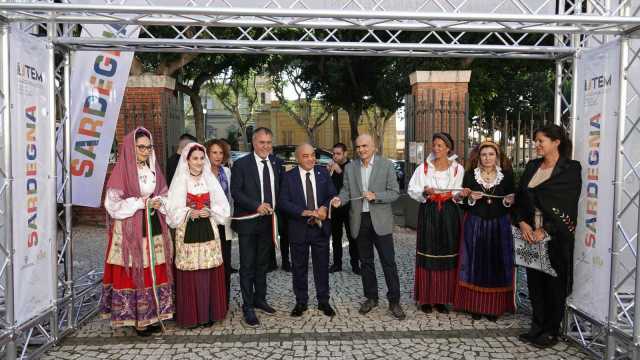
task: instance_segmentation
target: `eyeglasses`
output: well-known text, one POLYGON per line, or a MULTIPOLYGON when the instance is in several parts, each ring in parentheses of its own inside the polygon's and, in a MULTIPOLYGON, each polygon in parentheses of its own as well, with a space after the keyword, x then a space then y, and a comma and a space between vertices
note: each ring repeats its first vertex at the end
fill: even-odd
POLYGON ((143 145, 136 145, 137 149, 142 152, 142 151, 146 151, 149 152, 153 150, 154 146, 152 145, 147 146, 143 145))

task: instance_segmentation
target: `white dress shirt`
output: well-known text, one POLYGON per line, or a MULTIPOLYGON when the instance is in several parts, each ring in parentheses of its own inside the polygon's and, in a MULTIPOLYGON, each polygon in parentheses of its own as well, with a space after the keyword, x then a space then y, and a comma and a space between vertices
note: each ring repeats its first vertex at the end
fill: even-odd
POLYGON ((315 209, 319 209, 317 198, 317 190, 314 169, 312 169, 309 171, 305 170, 301 167, 300 166, 298 167, 302 183, 304 194, 305 202, 307 198, 306 178, 308 172, 309 173, 311 174, 310 177, 313 189, 313 194, 315 209))
POLYGON ((254 152, 255 161, 257 162, 258 171, 260 183, 261 197, 261 202, 264 203, 264 197, 263 188, 264 190, 263 169, 264 165, 261 161, 266 160, 269 171, 270 177, 272 197, 273 202, 272 206, 274 209, 276 204, 275 185, 275 178, 274 171, 269 158, 263 159, 254 152))
MULTIPOLYGON (((370 191, 369 186, 370 177, 372 172, 375 156, 374 154, 369 161, 367 167, 365 167, 361 159, 361 168, 362 192, 366 192, 370 191)), ((362 212, 369 212, 369 203, 366 199, 362 199, 363 203, 362 212)))

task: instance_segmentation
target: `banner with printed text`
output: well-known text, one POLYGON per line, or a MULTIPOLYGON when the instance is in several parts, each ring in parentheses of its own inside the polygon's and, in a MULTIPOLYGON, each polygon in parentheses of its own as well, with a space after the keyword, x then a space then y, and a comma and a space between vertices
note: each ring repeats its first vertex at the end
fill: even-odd
MULTIPOLYGON (((72 181, 72 204, 93 207, 100 207, 102 193, 115 134, 117 122, 134 54, 133 52, 108 51, 84 51, 72 53, 71 66, 70 112, 71 120, 71 160, 70 173, 72 181)), ((89 24, 83 24, 83 36, 89 36, 138 38, 139 27, 135 26, 89 24)), ((58 149, 62 148, 62 134, 58 134, 58 149)), ((105 4, 100 0, 87 1, 92 4, 105 4)), ((58 192, 62 185, 62 176, 58 184, 58 192)))
POLYGON ((52 306, 56 295, 54 291, 56 274, 52 275, 52 264, 56 262, 56 255, 52 251, 56 230, 53 226, 56 212, 55 203, 55 184, 53 179, 51 158, 53 124, 49 118, 49 108, 48 85, 49 77, 47 44, 40 39, 27 34, 17 28, 12 28, 9 37, 11 51, 10 62, 10 86, 11 156, 12 173, 14 180, 12 184, 12 213, 14 260, 13 267, 14 289, 14 308, 16 324, 22 324, 52 306))
POLYGON ((615 173, 617 114, 619 91, 619 59, 620 47, 618 42, 614 41, 593 49, 586 50, 581 53, 577 62, 579 91, 577 99, 578 103, 578 110, 576 122, 575 157, 582 165, 582 190, 579 203, 574 258, 574 287, 569 303, 579 310, 602 322, 606 322, 610 290, 611 256, 610 249, 612 245, 614 192, 613 181, 615 173))

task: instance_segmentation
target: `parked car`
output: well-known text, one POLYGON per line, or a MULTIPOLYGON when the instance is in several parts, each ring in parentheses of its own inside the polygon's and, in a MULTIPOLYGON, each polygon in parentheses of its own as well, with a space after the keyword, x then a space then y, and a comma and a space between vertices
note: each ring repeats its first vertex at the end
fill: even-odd
MULTIPOLYGON (((279 145, 273 147, 273 153, 278 157, 284 161, 286 170, 290 169, 297 164, 295 157, 295 153, 296 145, 279 145)), ((318 165, 328 165, 332 160, 332 153, 326 150, 320 148, 316 148, 316 160, 318 165)))
POLYGON ((395 169, 397 178, 399 185, 399 186, 402 191, 405 187, 405 161, 403 160, 399 160, 391 159, 395 169))
POLYGON ((230 154, 230 159, 231 164, 237 160, 249 154, 249 152, 241 151, 231 151, 230 154))

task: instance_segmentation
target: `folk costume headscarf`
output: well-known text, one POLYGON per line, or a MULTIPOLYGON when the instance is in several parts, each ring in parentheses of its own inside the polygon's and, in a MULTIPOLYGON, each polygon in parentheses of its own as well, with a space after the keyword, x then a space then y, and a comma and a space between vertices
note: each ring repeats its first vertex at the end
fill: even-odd
MULTIPOLYGON (((175 210, 186 207, 187 199, 187 183, 190 176, 190 172, 188 162, 188 157, 194 147, 200 150, 204 153, 204 165, 202 171, 202 176, 209 192, 209 201, 213 204, 214 202, 222 204, 221 208, 216 206, 212 206, 209 210, 213 212, 213 218, 217 224, 225 224, 228 220, 230 212, 228 201, 223 189, 208 164, 210 164, 205 148, 201 145, 197 143, 190 143, 183 149, 171 186, 168 196, 168 203, 169 213, 168 218, 169 224, 173 227, 177 227, 185 221, 185 214, 175 210), (224 198, 224 201, 219 201, 220 198, 224 198)), ((220 171, 224 171, 221 167, 220 171)), ((217 228, 213 230, 217 232, 217 228)))
MULTIPOLYGON (((141 198, 139 182, 136 149, 136 135, 142 133, 153 142, 152 134, 144 127, 139 127, 125 136, 119 150, 119 156, 107 184, 107 188, 116 191, 122 199, 133 197, 141 198)), ((144 277, 143 273, 144 257, 143 225, 145 221, 145 209, 139 209, 132 217, 122 220, 122 229, 123 265, 128 273, 134 280, 137 289, 144 288, 144 277)), ((155 173, 156 181, 156 186, 150 198, 167 195, 168 189, 162 170, 156 160, 154 151, 152 151, 148 160, 148 166, 155 173)), ((173 247, 169 238, 167 225, 163 214, 158 215, 161 224, 167 271, 171 283, 172 263, 172 251, 173 247)), ((108 214, 107 219, 109 229, 113 228, 112 220, 108 214)))

